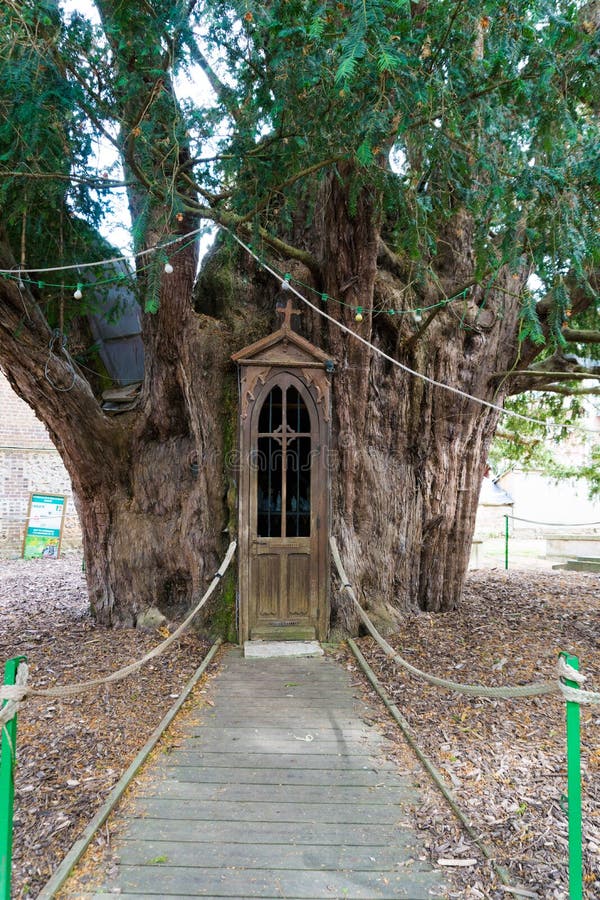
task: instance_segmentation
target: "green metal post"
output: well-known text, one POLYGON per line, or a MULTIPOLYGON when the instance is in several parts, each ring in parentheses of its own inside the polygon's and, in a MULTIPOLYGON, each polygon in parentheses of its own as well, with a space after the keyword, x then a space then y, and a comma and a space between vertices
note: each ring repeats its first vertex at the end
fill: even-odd
MULTIPOLYGON (((16 716, 2 728, 0 766, 0 900, 10 900, 12 853, 14 786, 14 771, 17 731, 17 721, 16 716)), ((20 663, 25 661, 25 657, 17 657, 6 661, 4 675, 4 685, 15 685, 18 667, 20 663)), ((3 706, 9 701, 3 701, 3 706)))
POLYGON ((509 570, 509 518, 506 514, 504 515, 505 521, 505 570, 509 570))
MULTIPOLYGON (((569 844, 569 894, 570 900, 583 900, 582 832, 581 768, 580 763, 580 705, 576 702, 566 700, 566 709, 567 774, 568 796, 569 844)), ((567 664, 579 672, 579 662, 577 657, 566 653, 561 654, 567 664)), ((565 685, 576 689, 580 686, 574 681, 565 679, 565 685)))

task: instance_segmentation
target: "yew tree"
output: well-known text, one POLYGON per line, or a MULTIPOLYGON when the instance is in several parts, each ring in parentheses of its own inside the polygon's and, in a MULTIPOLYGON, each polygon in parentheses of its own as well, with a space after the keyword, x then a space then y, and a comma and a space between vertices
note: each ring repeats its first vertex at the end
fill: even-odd
MULTIPOLYGON (((174 615, 201 594, 235 528, 237 385, 231 354, 277 327, 275 304, 280 285, 262 263, 290 282, 320 310, 304 307, 296 327, 334 359, 331 473, 332 529, 358 593, 381 621, 407 609, 445 610, 460 602, 484 466, 506 397, 541 389, 575 393, 599 375, 592 348, 598 345, 600 17, 598 4, 548 0, 347 0, 343 2, 168 0, 95 0, 95 19, 84 2, 64 8, 54 0, 5 0, 0 11, 0 205, 0 368, 46 425, 72 479, 81 523, 91 606, 101 622, 130 623, 151 603, 174 615), (111 288, 116 277, 134 288, 141 310, 146 371, 136 404, 117 416, 102 408, 102 390, 107 386, 89 332, 90 296, 111 288), (131 270, 42 270, 111 258, 116 253, 101 236, 103 217, 123 201, 128 205, 136 264, 131 270), (200 266, 196 231, 205 224, 217 229, 212 248, 200 266), (96 288, 88 290, 88 271, 95 272, 96 288)), ((341 598, 333 596, 332 621, 355 627, 341 598)))

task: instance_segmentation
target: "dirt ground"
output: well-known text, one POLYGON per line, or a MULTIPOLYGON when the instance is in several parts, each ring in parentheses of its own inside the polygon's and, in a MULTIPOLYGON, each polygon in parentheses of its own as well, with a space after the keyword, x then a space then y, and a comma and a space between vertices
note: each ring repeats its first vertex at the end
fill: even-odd
MULTIPOLYGON (((389 663, 370 638, 362 638, 359 645, 418 736, 419 743, 441 771, 498 862, 509 869, 521 893, 504 891, 424 774, 420 776, 427 800, 416 813, 416 824, 425 831, 431 859, 454 862, 451 898, 538 897, 542 900, 567 900, 567 824, 565 800, 564 704, 557 698, 499 701, 470 699, 419 683, 389 663)), ((210 645, 192 634, 126 681, 61 702, 27 701, 20 715, 16 782, 13 898, 34 897, 95 812, 199 664, 210 645)), ((459 611, 440 615, 408 616, 391 642, 403 656, 420 668, 454 679, 487 684, 516 684, 553 677, 558 649, 576 653, 593 689, 600 689, 600 583, 597 575, 513 569, 508 572, 490 570, 470 572, 464 602, 459 611)), ((124 629, 118 632, 95 625, 88 614, 84 579, 77 556, 56 561, 0 561, 0 661, 22 653, 28 656, 31 683, 40 686, 77 681, 109 672, 141 656, 162 637, 124 629)), ((582 745, 584 812, 584 858, 588 898, 600 897, 600 707, 582 709, 582 745)), ((390 720, 385 732, 396 741, 399 732, 390 720)))

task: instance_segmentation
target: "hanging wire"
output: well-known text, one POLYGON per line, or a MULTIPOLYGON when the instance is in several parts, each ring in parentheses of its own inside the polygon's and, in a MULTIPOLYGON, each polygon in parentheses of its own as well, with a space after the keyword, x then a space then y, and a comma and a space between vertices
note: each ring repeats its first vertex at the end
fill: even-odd
MULTIPOLYGON (((412 369, 389 355, 354 331, 319 308, 299 292, 291 283, 291 277, 287 272, 283 276, 271 267, 233 232, 226 225, 219 225, 267 271, 281 282, 284 277, 290 290, 317 314, 326 319, 397 367, 419 379, 498 412, 548 429, 597 434, 595 430, 581 426, 547 422, 515 412, 434 379, 412 369)), ((203 226, 175 238, 134 254, 119 256, 100 261, 53 267, 27 269, 20 267, 16 272, 12 269, 0 269, 0 276, 17 280, 20 288, 22 283, 36 284, 40 287, 68 287, 61 284, 55 284, 23 278, 23 274, 43 274, 52 272, 78 270, 84 268, 92 268, 140 258, 160 251, 205 232, 203 226)), ((447 305, 457 299, 466 298, 468 287, 457 294, 430 306, 403 310, 386 310, 390 314, 422 313, 447 305)), ((318 294, 323 302, 331 300, 343 306, 355 309, 358 308, 316 290, 311 286, 298 281, 301 286, 318 294)), ((113 283, 124 280, 128 277, 122 273, 117 276, 96 281, 90 287, 113 283)), ((66 337, 61 348, 73 373, 73 384, 76 376, 66 349, 66 337)), ((55 339, 54 335, 50 342, 50 352, 45 369, 46 378, 52 384, 47 372, 55 339)), ((174 252, 181 252, 195 241, 190 240, 174 252)), ((55 388, 59 390, 70 390, 73 385, 67 388, 55 388)), ((79 289, 79 282, 75 287, 79 289)))
MULTIPOLYGON (((65 289, 74 290, 82 288, 93 289, 99 286, 134 280, 142 273, 150 269, 152 262, 148 262, 141 266, 137 267, 136 272, 127 274, 122 272, 116 275, 85 283, 78 282, 74 284, 67 284, 23 277, 23 273, 31 272, 42 274, 53 271, 62 271, 62 267, 56 267, 52 269, 37 269, 0 270, 0 276, 17 281, 21 290, 26 284, 38 286, 40 290, 47 288, 65 289)), ((99 267, 108 266, 114 262, 128 259, 128 257, 122 257, 93 263, 83 263, 64 267, 65 270, 77 269, 94 266, 99 267)), ((195 243, 194 239, 189 241, 170 253, 172 258, 195 243)), ((153 248, 152 252, 157 252, 168 244, 153 248)), ((144 254, 151 251, 143 251, 144 254)))
MULTIPOLYGON (((311 309, 362 344, 366 346, 395 366, 419 379, 437 387, 496 411, 505 416, 510 416, 529 423, 539 425, 547 429, 554 429, 583 432, 596 435, 599 433, 593 429, 580 426, 547 422, 509 410, 491 402, 470 394, 456 387, 438 381, 413 369, 391 356, 350 328, 320 309, 297 290, 293 284, 289 283, 289 289, 311 309)), ((281 279, 280 274, 257 256, 257 254, 234 233, 225 226, 219 226, 225 230, 267 271, 277 279, 281 279)))
MULTIPOLYGON (((179 236, 163 243, 158 244, 134 254, 122 255, 104 260, 86 263, 81 263, 42 268, 34 268, 28 269, 21 267, 20 271, 27 274, 31 273, 42 274, 61 271, 78 270, 84 268, 90 268, 103 266, 124 261, 133 261, 141 257, 155 253, 189 238, 194 237, 204 231, 204 225, 187 233, 179 236)), ((10 276, 15 271, 8 269, 0 269, 0 275, 10 276)), ((188 246, 193 242, 189 241, 188 246)))

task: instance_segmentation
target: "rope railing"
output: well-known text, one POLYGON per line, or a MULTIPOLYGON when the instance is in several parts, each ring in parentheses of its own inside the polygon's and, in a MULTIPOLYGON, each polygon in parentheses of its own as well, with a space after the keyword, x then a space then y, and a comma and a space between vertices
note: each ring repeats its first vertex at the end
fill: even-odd
MULTIPOLYGON (((600 705, 600 693, 582 690, 581 685, 587 680, 578 670, 578 658, 565 653, 560 653, 556 681, 535 683, 513 687, 486 687, 479 685, 464 684, 434 676, 419 669, 401 657, 379 633, 361 606, 344 569, 336 542, 332 535, 330 543, 333 558, 343 587, 349 594, 360 618, 370 634, 392 660, 414 675, 436 686, 468 695, 500 699, 518 698, 543 694, 561 693, 566 703, 567 763, 569 839, 569 893, 571 900, 583 900, 581 764, 580 704, 600 705)), ((388 707, 407 736, 401 716, 388 707)), ((507 883, 501 872, 497 874, 507 883)), ((422 760, 422 752, 416 753, 422 760)), ((440 787, 439 780, 434 779, 440 787)))
POLYGON ((348 593, 364 626, 377 643, 392 660, 413 675, 435 686, 467 695, 495 699, 512 699, 560 693, 569 701, 590 704, 600 704, 600 693, 571 688, 563 683, 563 677, 581 684, 586 678, 560 658, 558 665, 558 678, 554 681, 537 682, 523 685, 505 687, 499 686, 488 687, 481 685, 464 683, 442 678, 417 668, 404 658, 381 636, 360 604, 344 569, 335 537, 329 538, 332 555, 343 587, 348 593))
POLYGON ((237 544, 235 540, 230 543, 222 563, 203 596, 186 618, 171 635, 138 660, 106 676, 96 678, 77 683, 43 689, 30 686, 25 682, 20 684, 0 686, 0 701, 8 701, 0 711, 0 728, 14 717, 20 703, 27 697, 43 697, 58 698, 71 696, 90 689, 121 680, 136 672, 146 663, 164 653, 181 635, 185 631, 213 593, 226 571, 234 555, 237 544))
POLYGON ((595 527, 600 526, 600 522, 580 523, 561 523, 543 522, 515 516, 511 514, 506 514, 506 518, 516 521, 524 522, 537 525, 549 527, 562 527, 566 528, 577 527, 595 527))
MULTIPOLYGON (((504 531, 504 566, 505 570, 509 570, 509 551, 510 533, 509 520, 526 523, 547 528, 561 528, 565 529, 576 528, 593 528, 600 526, 600 522, 582 523, 561 523, 543 522, 515 516, 508 513, 504 515, 505 526, 504 531)), ((591 535, 584 532, 577 535, 579 540, 584 541, 591 535)), ((553 534, 556 540, 561 536, 557 533, 548 533, 545 538, 552 539, 553 534)), ((591 537, 595 536, 595 532, 591 537)))

